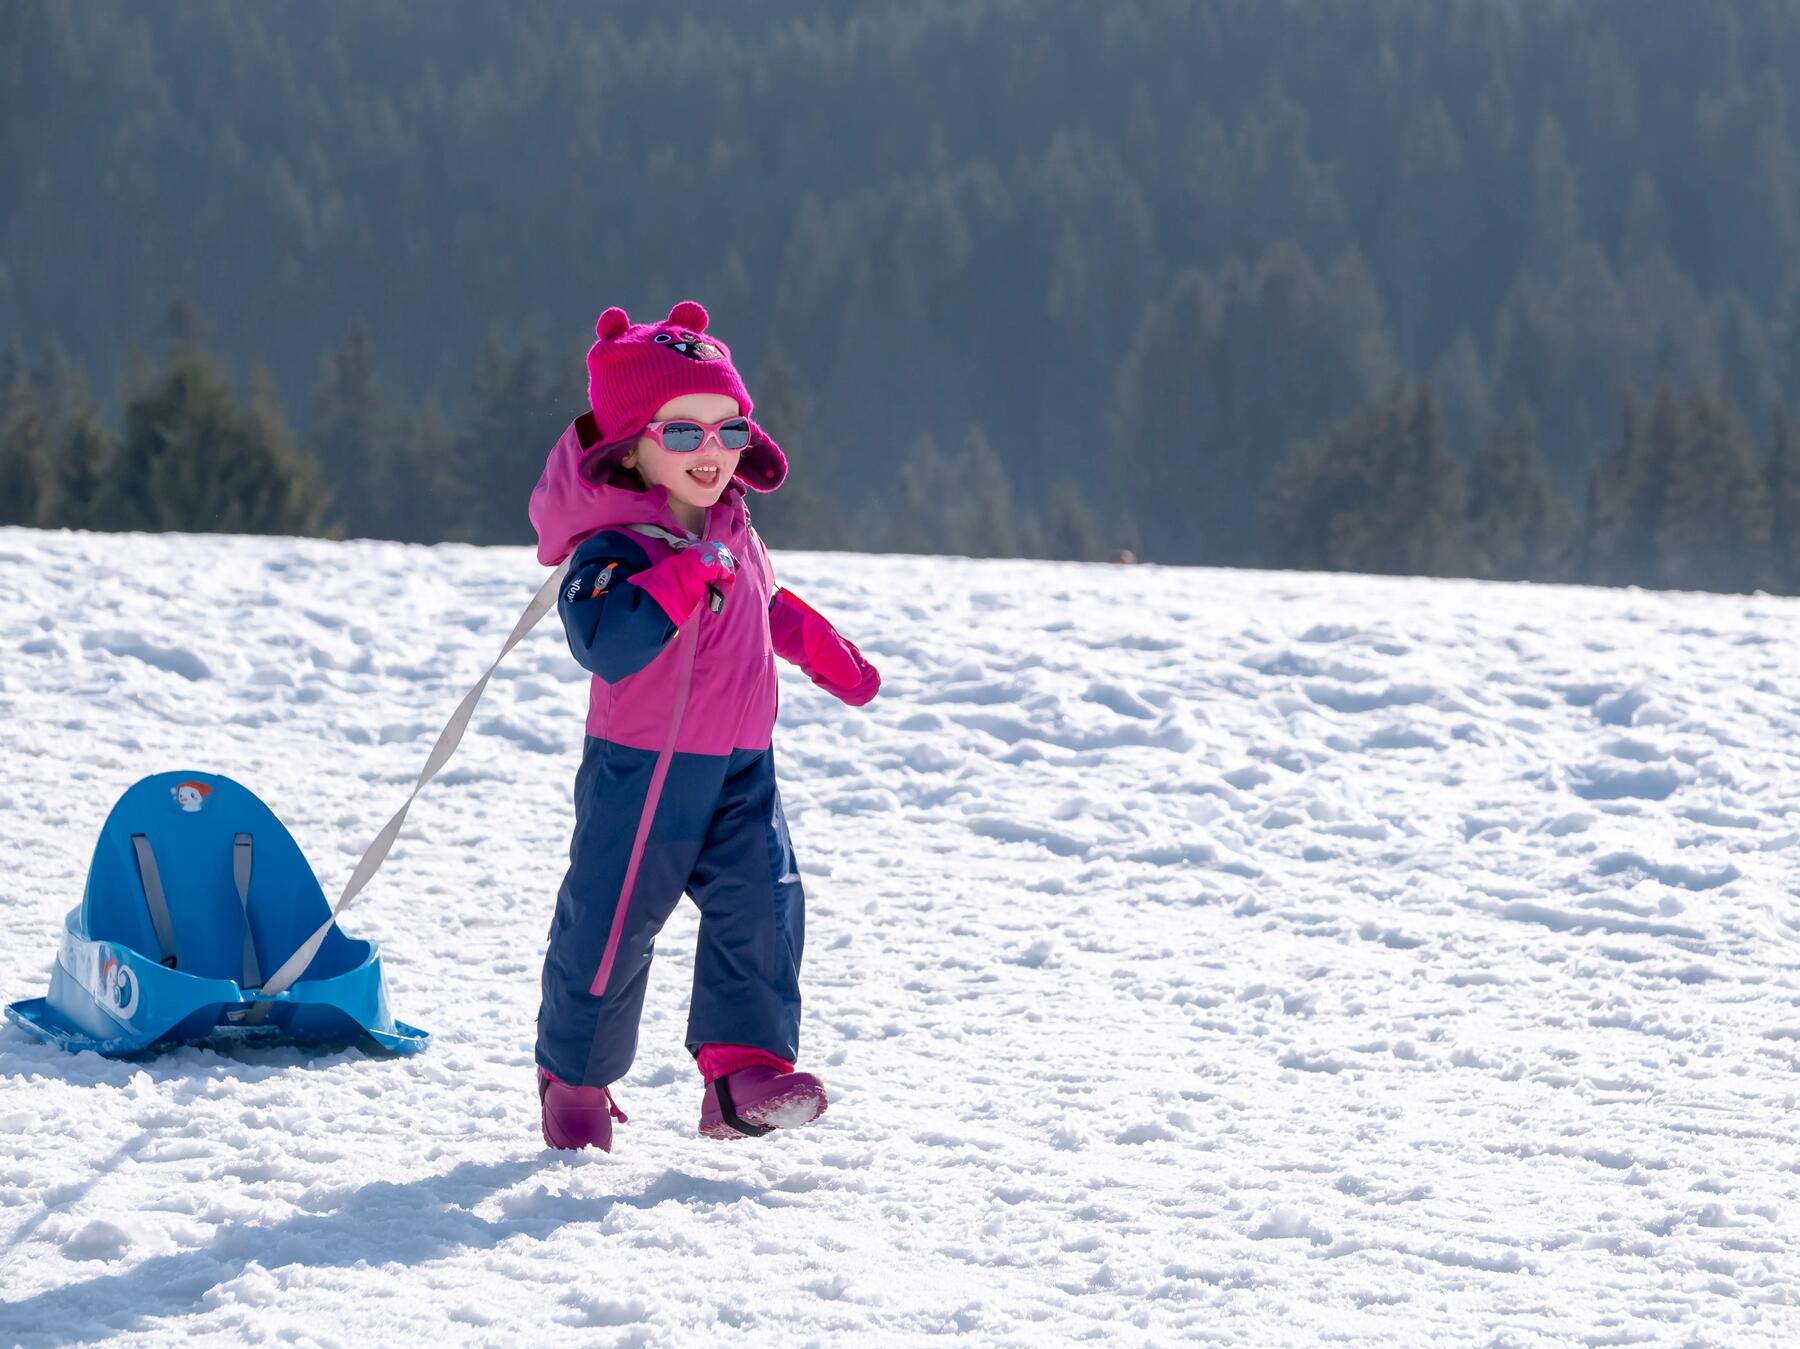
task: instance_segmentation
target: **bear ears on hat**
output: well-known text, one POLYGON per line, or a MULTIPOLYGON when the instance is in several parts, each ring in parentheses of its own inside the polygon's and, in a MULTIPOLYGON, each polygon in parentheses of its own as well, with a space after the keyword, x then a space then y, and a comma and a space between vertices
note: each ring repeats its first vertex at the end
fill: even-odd
MULTIPOLYGON (((701 333, 705 331, 709 318, 707 311, 698 301, 682 300, 672 307, 666 321, 701 333)), ((600 315, 596 325, 596 335, 603 340, 612 340, 620 336, 630 325, 628 314, 623 308, 614 306, 607 309, 600 315)))

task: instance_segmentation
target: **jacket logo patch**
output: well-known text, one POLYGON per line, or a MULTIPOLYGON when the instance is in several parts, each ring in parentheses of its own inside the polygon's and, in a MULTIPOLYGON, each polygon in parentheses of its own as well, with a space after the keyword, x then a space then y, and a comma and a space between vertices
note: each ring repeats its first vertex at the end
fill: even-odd
MULTIPOLYGON (((607 564, 598 574, 593 587, 585 598, 595 598, 607 589, 612 579, 614 570, 620 564, 616 560, 607 564)), ((582 581, 578 577, 570 581, 563 594, 563 600, 572 603, 584 598, 581 594, 582 581)))

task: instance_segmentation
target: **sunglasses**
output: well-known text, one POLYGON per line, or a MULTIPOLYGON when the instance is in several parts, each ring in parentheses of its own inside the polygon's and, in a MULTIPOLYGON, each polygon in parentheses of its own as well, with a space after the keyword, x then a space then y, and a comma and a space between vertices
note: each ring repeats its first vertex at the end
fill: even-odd
POLYGON ((752 434, 749 419, 740 415, 714 423, 705 423, 689 419, 676 419, 650 422, 644 430, 665 450, 674 453, 689 453, 701 448, 709 436, 717 440, 720 446, 727 451, 743 450, 748 444, 752 434))

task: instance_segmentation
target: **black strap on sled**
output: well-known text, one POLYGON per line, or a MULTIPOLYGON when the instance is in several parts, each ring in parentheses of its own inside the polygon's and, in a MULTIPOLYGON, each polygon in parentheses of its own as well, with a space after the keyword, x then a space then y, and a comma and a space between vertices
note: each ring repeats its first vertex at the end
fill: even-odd
POLYGON ((253 836, 246 832, 237 832, 234 837, 234 880, 244 916, 243 969, 240 987, 247 989, 259 987, 262 982, 250 925, 249 906, 249 892, 253 855, 253 836))
POLYGON ((177 968, 178 955, 175 937, 155 856, 147 836, 141 833, 130 835, 139 868, 140 876, 155 933, 162 953, 160 963, 171 969, 177 968))
POLYGON ((729 1126, 744 1136, 758 1137, 773 1131, 772 1126, 759 1125, 745 1120, 738 1116, 725 1076, 715 1079, 713 1084, 717 1094, 722 1117, 729 1126))

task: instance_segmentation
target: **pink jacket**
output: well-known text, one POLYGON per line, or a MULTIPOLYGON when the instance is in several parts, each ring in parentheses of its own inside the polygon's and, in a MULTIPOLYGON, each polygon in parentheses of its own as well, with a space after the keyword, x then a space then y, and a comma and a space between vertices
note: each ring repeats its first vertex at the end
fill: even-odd
MULTIPOLYGON (((663 750, 671 723, 680 718, 674 751, 714 755, 768 747, 778 709, 778 681, 772 658, 777 654, 801 667, 819 685, 853 706, 867 702, 879 689, 879 674, 828 622, 776 583, 767 551, 750 523, 744 486, 735 478, 706 513, 700 541, 722 543, 738 561, 737 575, 718 611, 705 604, 639 670, 611 682, 595 672, 590 689, 586 734, 634 748, 663 750), (691 643, 691 673, 682 669, 691 643)), ((558 565, 586 540, 603 531, 626 531, 653 567, 675 555, 691 538, 670 511, 666 487, 640 492, 584 479, 578 469, 586 450, 576 420, 553 445, 528 510, 538 534, 537 558, 545 565, 558 565), (634 528, 649 525, 682 543, 634 528)))

